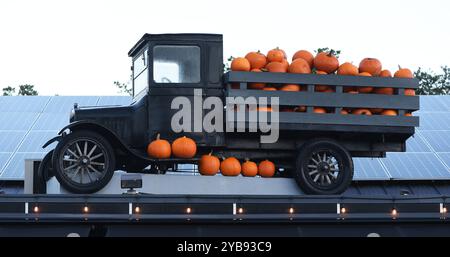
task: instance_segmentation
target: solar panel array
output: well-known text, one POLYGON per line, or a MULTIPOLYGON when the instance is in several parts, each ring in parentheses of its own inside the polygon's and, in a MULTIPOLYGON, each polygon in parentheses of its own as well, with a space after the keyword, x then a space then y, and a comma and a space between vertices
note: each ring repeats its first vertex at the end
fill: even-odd
MULTIPOLYGON (((0 180, 24 180, 24 159, 42 158, 52 146, 45 150, 40 147, 49 139, 55 136, 64 125, 68 124, 69 114, 75 102, 82 106, 128 105, 132 98, 125 96, 26 96, 17 96, 13 97, 0 97, 0 180)), ((421 110, 414 114, 420 116, 421 125, 416 131, 415 136, 407 141, 407 153, 388 153, 386 158, 355 158, 355 180, 434 180, 444 179, 450 180, 450 96, 421 96, 421 110)))
POLYGON ((82 106, 127 105, 131 103, 131 97, 123 96, 20 96, 12 97, 0 97, 0 180, 24 180, 24 159, 36 159, 43 158, 47 152, 53 148, 54 144, 50 146, 46 149, 42 149, 42 145, 48 140, 56 136, 60 129, 69 123, 69 114, 75 102, 82 106))

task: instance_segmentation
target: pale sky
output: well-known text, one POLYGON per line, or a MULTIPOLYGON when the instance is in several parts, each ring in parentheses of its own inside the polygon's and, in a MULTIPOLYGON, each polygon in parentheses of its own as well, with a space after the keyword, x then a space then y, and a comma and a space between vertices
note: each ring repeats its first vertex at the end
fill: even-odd
POLYGON ((419 66, 438 70, 440 65, 450 65, 450 1, 446 0, 399 0, 357 1, 343 0, 339 1, 259 0, 244 1, 182 0, 147 1, 137 0, 78 0, 74 1, 52 0, 1 0, 0 5, 0 88, 28 83, 34 84, 41 95, 118 95, 117 89, 112 85, 115 80, 126 82, 129 78, 131 61, 126 53, 144 33, 219 33, 224 35, 224 57, 245 55, 248 51, 259 50, 264 52, 278 46, 286 50, 290 58, 296 50, 305 49, 312 51, 320 47, 329 47, 342 50, 340 62, 351 61, 357 65, 363 57, 375 57, 381 60, 383 67, 394 70, 398 64, 415 70, 419 66))

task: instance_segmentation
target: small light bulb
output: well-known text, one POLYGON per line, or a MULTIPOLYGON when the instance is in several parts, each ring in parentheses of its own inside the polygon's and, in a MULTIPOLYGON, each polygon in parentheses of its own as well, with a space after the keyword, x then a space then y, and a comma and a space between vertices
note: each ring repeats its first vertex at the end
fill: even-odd
POLYGON ((447 208, 445 207, 444 206, 441 210, 441 214, 446 214, 447 212, 447 208))
POLYGON ((192 211, 192 210, 189 206, 186 210, 186 213, 190 214, 192 211))
POLYGON ((392 216, 397 216, 398 214, 398 212, 394 207, 391 212, 392 216))
POLYGON ((37 206, 36 205, 33 209, 33 210, 35 213, 39 212, 39 207, 37 206))
POLYGON ((242 214, 243 212, 243 208, 239 208, 238 211, 239 214, 242 214))
POLYGON ((141 211, 139 206, 136 206, 134 210, 136 214, 137 213, 141 213, 139 212, 141 211))
POLYGON ((289 213, 292 214, 294 213, 294 208, 290 207, 292 208, 289 208, 289 213))
POLYGON ((340 214, 345 214, 347 211, 345 207, 342 207, 340 212, 342 213, 340 214))
POLYGON ((88 206, 84 206, 83 211, 83 212, 88 213, 89 211, 89 210, 88 206))

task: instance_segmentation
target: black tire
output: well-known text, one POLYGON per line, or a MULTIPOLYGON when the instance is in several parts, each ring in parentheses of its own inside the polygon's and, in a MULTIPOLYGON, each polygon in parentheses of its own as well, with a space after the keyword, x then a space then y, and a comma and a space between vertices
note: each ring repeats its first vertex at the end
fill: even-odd
POLYGON ((40 180, 44 183, 48 182, 54 175, 52 163, 52 159, 53 151, 55 150, 52 150, 48 152, 42 160, 39 166, 38 171, 38 175, 40 180))
POLYGON ((86 131, 75 131, 63 137, 54 150, 53 157, 53 168, 56 178, 63 187, 70 192, 80 194, 88 194, 97 192, 107 185, 114 173, 116 161, 115 153, 110 143, 102 136, 96 132, 86 131), (84 182, 85 179, 89 179, 87 183, 84 182))
POLYGON ((343 193, 349 186, 353 178, 354 168, 352 158, 349 152, 337 142, 329 139, 318 139, 306 143, 299 151, 296 162, 296 169, 294 172, 294 177, 297 183, 304 192, 308 194, 333 195, 343 193))

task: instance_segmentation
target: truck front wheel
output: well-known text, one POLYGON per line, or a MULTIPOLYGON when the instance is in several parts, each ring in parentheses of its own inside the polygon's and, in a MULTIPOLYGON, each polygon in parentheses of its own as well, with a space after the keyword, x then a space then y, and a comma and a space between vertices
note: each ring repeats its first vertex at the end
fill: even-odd
POLYGON ((307 143, 301 148, 297 157, 296 166, 296 171, 293 173, 297 183, 304 192, 308 194, 339 194, 345 191, 352 181, 354 171, 352 158, 350 154, 346 149, 336 142, 328 139, 319 139, 307 143))
POLYGON ((89 131, 75 131, 63 137, 56 147, 53 154, 53 168, 55 175, 62 187, 73 193, 86 194, 97 192, 105 186, 112 178, 115 168, 115 156, 114 151, 109 142, 104 137, 97 133, 89 131))

